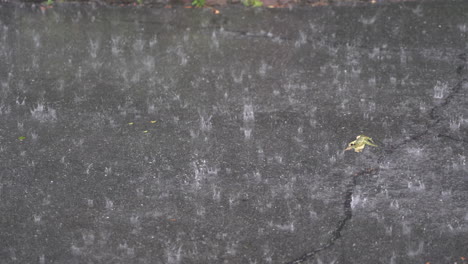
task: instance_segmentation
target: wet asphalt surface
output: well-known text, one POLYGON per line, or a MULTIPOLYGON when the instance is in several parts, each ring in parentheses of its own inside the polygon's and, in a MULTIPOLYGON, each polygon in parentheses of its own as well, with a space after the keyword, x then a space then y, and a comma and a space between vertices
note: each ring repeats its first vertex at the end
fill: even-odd
POLYGON ((251 9, 232 6, 221 9, 217 16, 208 9, 166 9, 69 4, 58 4, 48 10, 32 4, 0 3, 0 263, 363 263, 468 263, 468 167, 466 161, 468 138, 468 3, 463 1, 422 2, 350 6, 332 6, 280 9, 251 9), (343 150, 359 133, 372 137, 379 147, 366 147, 362 153, 343 150))

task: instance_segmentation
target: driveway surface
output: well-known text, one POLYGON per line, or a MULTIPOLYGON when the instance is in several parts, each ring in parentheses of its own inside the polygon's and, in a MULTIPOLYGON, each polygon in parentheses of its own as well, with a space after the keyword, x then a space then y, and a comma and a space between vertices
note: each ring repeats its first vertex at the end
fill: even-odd
POLYGON ((40 8, 38 4, 0 3, 0 263, 150 263, 247 263, 466 264, 468 260, 468 1, 389 3, 371 5, 327 6, 280 9, 261 9, 227 6, 216 15, 209 9, 123 7, 88 4, 57 4, 50 8, 40 8), (367 146, 361 153, 343 150, 360 133, 373 138, 379 147, 367 146))

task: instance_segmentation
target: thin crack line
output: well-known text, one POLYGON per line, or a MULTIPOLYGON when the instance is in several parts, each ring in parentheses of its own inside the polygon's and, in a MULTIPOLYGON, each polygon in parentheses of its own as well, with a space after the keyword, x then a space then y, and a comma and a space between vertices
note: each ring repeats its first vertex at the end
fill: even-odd
MULTIPOLYGON (((316 249, 306 253, 292 261, 285 263, 288 264, 299 264, 313 257, 318 253, 334 245, 335 241, 342 237, 341 232, 344 228, 347 222, 352 219, 352 210, 351 205, 354 189, 357 185, 357 178, 366 174, 371 175, 379 171, 379 168, 369 168, 353 174, 352 182, 348 186, 345 196, 343 207, 345 217, 339 221, 336 229, 332 232, 332 236, 328 242, 328 243, 316 249)), ((434 121, 432 123, 428 124, 426 130, 407 139, 403 140, 403 141, 384 150, 387 154, 381 154, 378 160, 378 165, 389 155, 393 154, 394 150, 412 141, 416 141, 424 136, 442 120, 442 117, 437 117, 436 112, 448 105, 455 96, 463 88, 463 84, 468 81, 468 78, 462 78, 451 90, 451 91, 445 98, 441 104, 432 108, 428 116, 434 121)), ((457 57, 464 62, 463 64, 458 66, 456 71, 458 75, 462 75, 462 72, 467 63, 466 53, 462 53, 457 57)), ((459 140, 447 135, 438 134, 439 137, 445 137, 453 140, 465 142, 465 140, 459 140)))
POLYGON ((443 118, 436 116, 436 112, 448 105, 455 96, 455 95, 459 93, 463 86, 463 85, 468 79, 463 78, 451 89, 451 93, 446 97, 444 102, 439 105, 432 108, 429 115, 432 121, 431 123, 427 124, 426 129, 423 131, 406 139, 399 143, 391 146, 383 151, 387 151, 387 155, 381 155, 378 159, 378 163, 381 163, 388 155, 392 154, 394 150, 401 147, 409 142, 418 140, 429 133, 437 124, 441 122, 443 118))
POLYGON ((441 137, 449 139, 453 141, 464 143, 468 143, 468 140, 456 138, 452 136, 444 134, 438 134, 438 137, 441 137))
POLYGON ((225 33, 233 36, 249 38, 260 38, 277 40, 284 41, 292 41, 294 40, 283 36, 274 35, 269 33, 256 33, 247 31, 233 30, 223 30, 222 33, 225 33))
POLYGON ((342 237, 341 233, 345 226, 348 221, 352 219, 352 211, 351 204, 355 186, 357 185, 357 181, 358 177, 366 175, 372 175, 379 172, 379 168, 367 168, 369 169, 362 170, 352 175, 352 180, 350 184, 348 184, 344 202, 343 204, 344 218, 339 221, 336 227, 332 233, 332 235, 328 242, 324 245, 310 252, 306 253, 300 257, 292 261, 285 263, 288 264, 297 264, 301 263, 314 256, 318 253, 334 245, 335 241, 342 237))

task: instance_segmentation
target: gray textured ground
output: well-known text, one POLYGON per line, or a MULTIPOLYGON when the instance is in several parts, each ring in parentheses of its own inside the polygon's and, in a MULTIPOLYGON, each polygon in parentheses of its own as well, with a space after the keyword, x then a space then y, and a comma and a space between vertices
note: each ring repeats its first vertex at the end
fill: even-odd
POLYGON ((468 167, 466 160, 468 117, 467 96, 468 2, 421 3, 294 9, 242 9, 229 6, 216 16, 208 10, 126 8, 68 4, 41 11, 38 6, 3 3, 0 10, 0 263, 293 263, 459 263, 467 263, 461 258, 468 258, 468 167), (367 147, 363 153, 343 152, 346 144, 362 133, 375 138, 380 148, 367 147))

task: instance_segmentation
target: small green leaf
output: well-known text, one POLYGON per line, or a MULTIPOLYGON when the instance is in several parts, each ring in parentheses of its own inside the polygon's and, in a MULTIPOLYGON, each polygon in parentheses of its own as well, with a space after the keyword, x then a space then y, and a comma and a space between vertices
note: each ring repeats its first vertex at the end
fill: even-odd
POLYGON ((244 0, 241 2, 245 5, 243 6, 250 7, 259 7, 263 6, 263 2, 259 0, 244 0))
POLYGON ((21 136, 17 138, 21 141, 22 141, 27 138, 25 136, 21 136))
POLYGON ((253 5, 251 6, 255 7, 259 7, 263 6, 263 2, 258 0, 254 0, 253 3, 253 5))
POLYGON ((205 4, 206 0, 193 0, 192 5, 192 6, 199 7, 203 7, 205 4))

